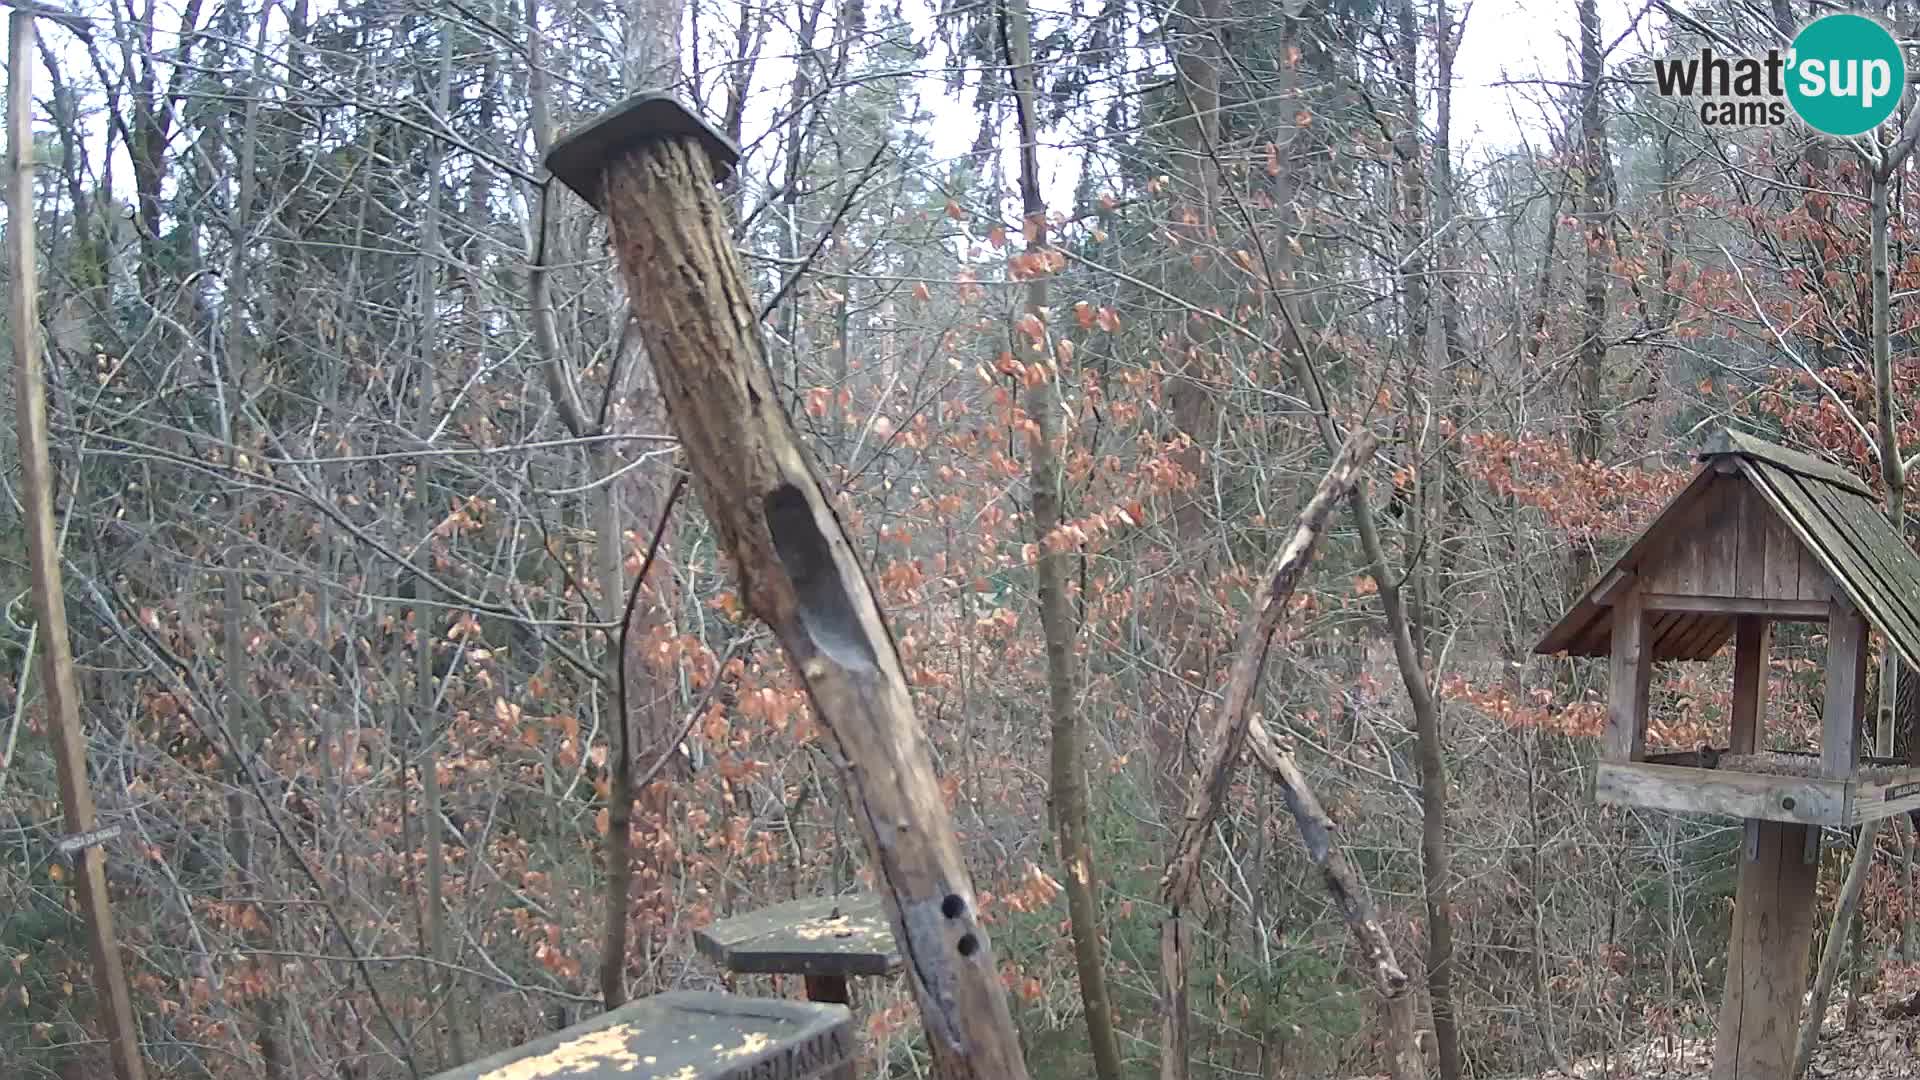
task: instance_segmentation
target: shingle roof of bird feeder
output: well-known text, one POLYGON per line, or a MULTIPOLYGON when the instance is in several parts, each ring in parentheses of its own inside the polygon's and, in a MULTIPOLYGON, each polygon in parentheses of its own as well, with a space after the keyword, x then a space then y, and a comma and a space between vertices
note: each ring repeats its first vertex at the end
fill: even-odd
POLYGON ((1703 464, 1685 489, 1674 497, 1618 561, 1590 587, 1535 647, 1536 653, 1607 657, 1611 650, 1612 598, 1639 578, 1671 593, 1650 616, 1654 660, 1707 659, 1718 653, 1734 631, 1737 610, 1752 613, 1757 602, 1777 617, 1818 621, 1829 592, 1837 588, 1910 664, 1920 669, 1920 561, 1894 530, 1867 484, 1838 465, 1730 429, 1713 436, 1699 455, 1703 464))

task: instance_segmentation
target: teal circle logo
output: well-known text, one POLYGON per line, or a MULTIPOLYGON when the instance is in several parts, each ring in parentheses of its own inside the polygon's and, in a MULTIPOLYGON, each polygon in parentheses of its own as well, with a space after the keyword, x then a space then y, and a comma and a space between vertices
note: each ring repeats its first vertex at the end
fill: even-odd
POLYGON ((1811 127, 1826 134, 1848 137, 1866 133, 1887 120, 1898 106, 1906 85, 1905 57, 1893 35, 1877 21, 1859 14, 1843 13, 1824 16, 1807 24, 1795 38, 1789 60, 1788 99, 1795 112, 1811 127))

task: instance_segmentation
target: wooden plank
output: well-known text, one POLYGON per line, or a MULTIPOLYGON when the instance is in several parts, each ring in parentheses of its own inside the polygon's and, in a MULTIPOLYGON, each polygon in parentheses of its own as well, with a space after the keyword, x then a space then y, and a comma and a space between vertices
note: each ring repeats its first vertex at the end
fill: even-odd
POLYGON ((1796 1044, 1813 929, 1818 866, 1802 858, 1808 843, 1808 826, 1766 821, 1758 825, 1757 858, 1742 860, 1728 954, 1727 977, 1717 1030, 1713 1080, 1778 1080, 1789 1075, 1796 1044))
POLYGON ((1830 778, 1849 778, 1857 768, 1859 713, 1863 698, 1866 651, 1866 624, 1864 618, 1844 600, 1836 598, 1827 624, 1828 646, 1825 665, 1826 689, 1822 716, 1821 765, 1823 775, 1830 778))
MULTIPOLYGON (((1837 533, 1850 543, 1854 551, 1873 573, 1880 597, 1904 616, 1905 630, 1889 618, 1875 618, 1897 649, 1913 663, 1909 653, 1920 653, 1920 560, 1907 547, 1876 504, 1814 485, 1807 485, 1827 514, 1837 533)), ((1866 613, 1873 618, 1877 613, 1870 610, 1866 613)))
POLYGON ((1717 616, 1692 612, 1681 612, 1677 623, 1654 644, 1652 655, 1656 661, 1671 659, 1693 659, 1698 648, 1714 633, 1717 616))
POLYGON ((1683 596, 1659 593, 1647 593, 1642 596, 1643 608, 1650 612, 1688 612, 1722 615, 1750 615, 1796 621, 1825 622, 1829 605, 1826 600, 1777 599, 1743 596, 1683 596))
MULTIPOLYGON (((1679 631, 1691 625, 1685 611, 1662 611, 1657 615, 1647 615, 1647 646, 1653 655, 1667 655, 1672 645, 1672 638, 1678 638, 1679 631)), ((1613 637, 1607 640, 1607 651, 1613 651, 1613 637)))
POLYGON ((1872 497, 1872 490, 1865 482, 1838 464, 1778 445, 1733 429, 1723 429, 1708 439, 1699 456, 1704 460, 1720 454, 1735 454, 1764 461, 1783 470, 1821 479, 1864 496, 1872 497))
POLYGON ((1692 595, 1722 591, 1712 587, 1713 568, 1718 559, 1719 540, 1711 529, 1720 512, 1731 479, 1714 475, 1686 504, 1673 506, 1663 524, 1664 541, 1649 544, 1635 565, 1645 591, 1692 595))
POLYGON ((1771 511, 1753 490, 1751 483, 1743 474, 1735 478, 1734 500, 1736 504, 1738 545, 1735 596, 1755 599, 1764 598, 1783 600, 1798 599, 1797 587, 1781 593, 1769 592, 1767 574, 1768 531, 1778 528, 1771 511))
POLYGON ((1846 810, 1846 782, 1813 777, 1798 777, 1647 763, 1603 761, 1596 766, 1595 797, 1598 802, 1688 813, 1821 825, 1842 823, 1846 810))
POLYGON ((1873 620, 1894 641, 1920 642, 1920 617, 1897 598, 1903 586, 1876 566, 1864 547, 1856 543, 1849 529, 1841 523, 1849 511, 1835 501, 1833 493, 1820 485, 1797 477, 1774 473, 1793 488, 1789 500, 1798 515, 1811 515, 1809 530, 1817 542, 1811 546, 1814 553, 1861 612, 1873 620))
POLYGON ((1634 574, 1616 567, 1603 576, 1592 589, 1592 599, 1595 604, 1601 606, 1611 606, 1624 592, 1635 584, 1636 578, 1634 574))
POLYGON ((1847 593, 1855 602, 1872 610, 1877 621, 1894 620, 1889 625, 1889 633, 1910 635, 1920 641, 1920 628, 1912 627, 1900 609, 1882 600, 1876 577, 1832 522, 1818 499, 1798 477, 1760 465, 1749 464, 1759 481, 1758 488, 1773 504, 1816 559, 1835 587, 1847 593))
POLYGON ((1803 487, 1824 511, 1835 533, 1849 544, 1851 549, 1870 573, 1881 597, 1896 606, 1912 627, 1920 628, 1920 595, 1912 595, 1920 586, 1912 553, 1904 548, 1877 505, 1821 485, 1801 481, 1803 487))
POLYGON ((597 210, 605 210, 603 182, 606 162, 631 148, 637 130, 655 138, 681 136, 697 141, 707 157, 716 183, 730 175, 740 156, 739 148, 731 140, 685 108, 670 93, 650 92, 627 98, 572 131, 552 145, 545 160, 548 170, 597 210))
POLYGON ((805 975, 804 985, 807 1001, 852 1005, 848 977, 839 975, 805 975))
POLYGON ((1569 608, 1559 621, 1533 647, 1534 653, 1541 655, 1555 655, 1563 652, 1571 656, 1604 656, 1610 636, 1607 626, 1611 609, 1593 603, 1589 598, 1583 597, 1569 608))
POLYGON ((1607 760, 1623 762, 1637 760, 1644 754, 1649 692, 1653 653, 1647 646, 1647 626, 1637 592, 1629 592, 1613 608, 1610 672, 1609 712, 1604 747, 1607 760))
POLYGON ((1848 824, 1857 824, 1920 810, 1920 769, 1903 769, 1884 784, 1855 784, 1848 815, 1848 824))
POLYGON ((1611 638, 1610 609, 1597 609, 1596 616, 1582 633, 1574 648, 1570 650, 1569 655, 1593 657, 1604 657, 1609 653, 1611 638))
MULTIPOLYGON (((1679 639, 1676 646, 1675 658, 1701 660, 1712 657, 1732 633, 1733 621, 1730 617, 1699 613, 1691 615, 1692 625, 1679 639)), ((1655 653, 1656 659, 1666 658, 1662 653, 1655 653)))
POLYGON ((1736 476, 1721 476, 1708 492, 1705 500, 1703 520, 1693 539, 1696 561, 1694 595, 1732 595, 1735 591, 1739 542, 1737 534, 1738 521, 1737 488, 1743 482, 1736 476))
POLYGON ((1764 595, 1775 597, 1807 599, 1811 591, 1819 594, 1812 598, 1823 602, 1826 598, 1823 572, 1819 582, 1802 581, 1802 568, 1806 558, 1805 543, 1782 516, 1783 511, 1773 496, 1763 488, 1763 482, 1755 472, 1743 471, 1742 475, 1748 480, 1748 496, 1764 510, 1767 523, 1764 539, 1765 549, 1764 595))
POLYGON ((436 1075, 432 1080, 493 1080, 564 1076, 571 1080, 749 1080, 774 1076, 804 1080, 842 1075, 853 1060, 855 1045, 851 1014, 844 1006, 679 990, 640 999, 553 1034, 436 1075))
POLYGON ((1753 615, 1739 617, 1737 624, 1729 750, 1733 754, 1753 753, 1760 746, 1766 714, 1766 695, 1769 669, 1770 643, 1770 624, 1763 618, 1753 615))
POLYGON ((887 917, 876 895, 795 900, 718 921, 695 932, 695 946, 725 970, 738 974, 794 974, 812 976, 884 976, 898 972, 901 962, 887 917))
MULTIPOLYGON (((1711 467, 1703 465, 1695 473, 1686 488, 1674 496, 1646 527, 1610 569, 1635 570, 1643 557, 1667 542, 1683 524, 1670 518, 1676 509, 1686 506, 1718 478, 1711 467)), ((1596 615, 1592 599, 1594 589, 1590 588, 1535 645, 1534 653, 1550 655, 1565 651, 1575 655, 1599 655, 1595 653, 1573 653, 1572 649, 1596 615)), ((1604 616, 1606 609, 1600 607, 1599 614, 1604 616)))
POLYGON ((1809 548, 1799 544, 1799 594, 1802 599, 1818 601, 1830 598, 1839 587, 1834 581, 1832 576, 1809 548))

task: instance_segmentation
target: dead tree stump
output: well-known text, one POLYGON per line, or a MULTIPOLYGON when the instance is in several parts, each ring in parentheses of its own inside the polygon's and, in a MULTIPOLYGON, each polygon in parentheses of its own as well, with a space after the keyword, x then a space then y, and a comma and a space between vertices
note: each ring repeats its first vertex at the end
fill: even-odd
POLYGON ((847 799, 865 843, 939 1075, 970 1080, 1025 1080, 1027 1074, 988 937, 976 918, 975 897, 890 631, 811 459, 774 392, 751 291, 730 235, 728 209, 714 186, 738 156, 729 142, 665 95, 648 95, 625 102, 554 146, 546 161, 556 176, 605 213, 630 304, 700 499, 736 569, 747 608, 770 625, 802 680, 836 754, 847 799))

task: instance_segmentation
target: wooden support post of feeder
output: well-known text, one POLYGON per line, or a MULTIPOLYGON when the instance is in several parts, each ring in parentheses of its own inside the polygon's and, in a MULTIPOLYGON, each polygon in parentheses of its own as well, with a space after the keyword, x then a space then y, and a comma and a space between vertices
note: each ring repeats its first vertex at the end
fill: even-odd
POLYGON ((1708 443, 1693 479, 1536 646, 1537 653, 1609 657, 1609 709, 1594 795, 1603 803, 1743 819, 1745 832, 1715 1056, 1714 1080, 1783 1080, 1791 1068, 1810 956, 1822 827, 1846 828, 1920 807, 1920 769, 1861 764, 1858 754, 1869 630, 1877 630, 1909 666, 1920 653, 1920 561, 1886 520, 1869 485, 1832 463, 1727 430, 1708 443), (1647 753, 1649 687, 1655 662, 1711 659, 1734 643, 1734 684, 1728 746, 1647 753), (1772 750, 1765 729, 1770 624, 1775 620, 1826 623, 1826 683, 1819 753, 1772 750))
POLYGON ((796 1080, 837 1080, 852 1061, 854 1045, 851 1014, 842 1006, 679 990, 647 997, 610 1010, 582 1023, 503 1052, 436 1075, 430 1080, 498 1080, 509 1077, 565 1077, 569 1080, 755 1080, 764 1076, 796 1080))
MULTIPOLYGON (((1817 847, 1821 826, 1746 818, 1723 995, 1716 1035, 1713 1080, 1784 1080, 1793 1058, 1812 941, 1818 872, 1817 847)), ((1766 622, 1744 615, 1736 623, 1733 690, 1729 753, 1753 753, 1766 712, 1766 676, 1771 635, 1766 622)))
POLYGON ((716 188, 738 158, 730 142, 666 95, 642 95, 616 107, 554 145, 545 161, 555 176, 605 214, 630 306, 701 502, 737 571, 746 608, 769 624, 804 684, 830 743, 918 1006, 937 1073, 952 1080, 1025 1080, 1027 1074, 1003 988, 921 725, 914 714, 901 662, 873 590, 772 382, 751 290, 729 232, 729 210, 716 188))
POLYGON ((1847 779, 1853 776, 1858 765, 1859 721, 1863 708, 1868 654, 1866 621, 1844 595, 1836 592, 1830 602, 1827 630, 1827 650, 1824 672, 1826 680, 1821 733, 1821 774, 1828 778, 1847 779))

